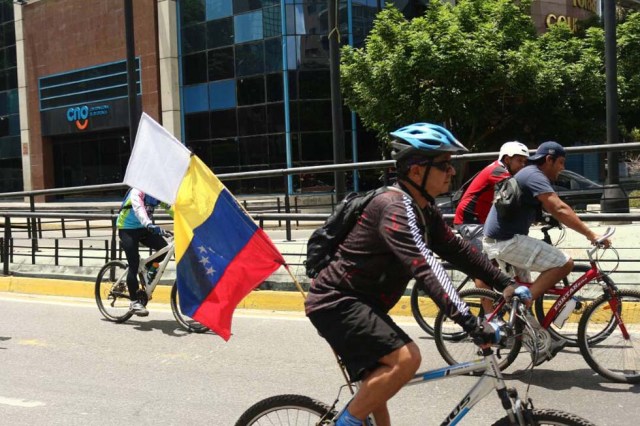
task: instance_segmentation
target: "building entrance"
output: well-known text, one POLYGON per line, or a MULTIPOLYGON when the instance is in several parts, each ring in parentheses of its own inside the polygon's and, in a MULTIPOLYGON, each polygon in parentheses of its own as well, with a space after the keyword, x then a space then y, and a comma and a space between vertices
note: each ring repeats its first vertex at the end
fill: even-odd
POLYGON ((53 137, 53 147, 55 187, 58 188, 122 182, 130 155, 128 129, 120 129, 115 131, 95 133, 85 133, 77 135, 68 135, 53 137))

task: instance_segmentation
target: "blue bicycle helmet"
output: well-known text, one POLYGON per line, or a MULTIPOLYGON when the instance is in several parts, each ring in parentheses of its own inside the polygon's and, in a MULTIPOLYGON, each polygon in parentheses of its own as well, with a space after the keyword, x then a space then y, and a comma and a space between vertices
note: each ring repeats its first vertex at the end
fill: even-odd
POLYGON ((401 128, 389 134, 395 139, 390 143, 393 149, 391 157, 398 161, 414 156, 437 156, 443 153, 453 153, 458 154, 468 152, 468 149, 463 145, 446 129, 438 125, 427 123, 416 123, 401 128))

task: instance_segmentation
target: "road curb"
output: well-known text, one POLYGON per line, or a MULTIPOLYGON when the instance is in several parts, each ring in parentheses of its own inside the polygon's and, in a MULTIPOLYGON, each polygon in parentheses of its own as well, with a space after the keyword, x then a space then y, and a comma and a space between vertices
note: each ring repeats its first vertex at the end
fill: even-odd
MULTIPOLYGON (((20 277, 10 276, 8 277, 0 277, 0 292, 31 294, 88 298, 94 298, 94 282, 78 281, 55 279, 44 279, 29 277, 20 277)), ((236 308, 241 309, 287 311, 304 311, 304 300, 302 294, 296 291, 255 290, 245 297, 236 308)), ((390 313, 393 315, 406 316, 411 316, 410 300, 409 296, 403 296, 390 313)), ((152 302, 169 304, 171 286, 161 285, 155 289, 152 302)))

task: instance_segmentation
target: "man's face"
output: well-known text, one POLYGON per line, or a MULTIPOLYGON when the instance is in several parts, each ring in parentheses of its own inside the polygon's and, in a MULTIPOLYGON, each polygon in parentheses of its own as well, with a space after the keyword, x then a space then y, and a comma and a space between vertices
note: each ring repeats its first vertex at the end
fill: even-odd
POLYGON ((527 157, 520 155, 516 155, 512 156, 504 156, 503 161, 507 167, 507 168, 511 175, 515 175, 519 171, 526 166, 527 162, 527 157))
POLYGON ((452 176, 454 176, 456 172, 451 163, 451 154, 446 153, 433 158, 431 162, 423 165, 416 166, 416 172, 414 180, 419 186, 422 182, 424 174, 428 170, 429 174, 424 188, 428 194, 435 198, 440 194, 448 192, 452 176))
POLYGON ((547 155, 545 159, 545 163, 541 169, 545 175, 549 178, 550 181, 556 181, 561 171, 565 169, 565 165, 566 157, 558 157, 554 159, 551 155, 547 155))

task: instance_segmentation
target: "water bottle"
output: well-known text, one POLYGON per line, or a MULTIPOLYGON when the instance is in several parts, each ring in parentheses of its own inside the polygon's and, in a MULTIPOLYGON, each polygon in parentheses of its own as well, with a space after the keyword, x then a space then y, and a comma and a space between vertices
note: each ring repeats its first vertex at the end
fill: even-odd
POLYGON ((562 328, 567 319, 572 312, 575 308, 577 303, 577 298, 573 297, 569 299, 553 321, 554 325, 559 328, 562 328))
POLYGON ((148 267, 147 278, 147 283, 151 283, 155 277, 159 264, 158 262, 153 262, 149 268, 148 267))

